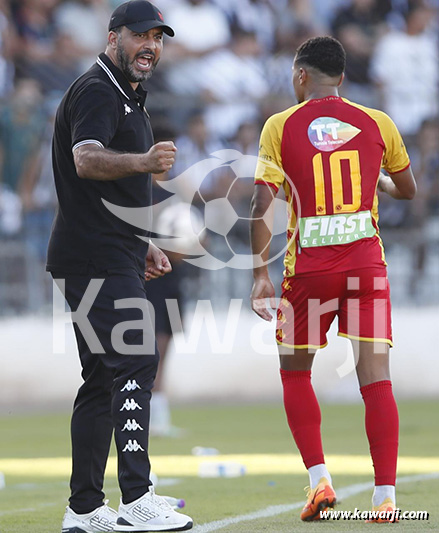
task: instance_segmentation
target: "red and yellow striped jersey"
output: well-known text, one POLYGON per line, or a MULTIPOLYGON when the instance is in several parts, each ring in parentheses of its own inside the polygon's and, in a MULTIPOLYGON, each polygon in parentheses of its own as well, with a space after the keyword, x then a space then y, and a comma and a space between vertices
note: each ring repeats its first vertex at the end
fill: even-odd
POLYGON ((289 221, 287 232, 289 243, 285 258, 285 276, 325 271, 340 272, 365 266, 377 266, 385 264, 384 253, 378 230, 378 200, 376 189, 381 167, 391 173, 397 173, 409 167, 410 161, 402 139, 394 123, 385 113, 353 103, 343 98, 331 96, 326 98, 309 100, 270 117, 263 128, 255 180, 256 184, 265 183, 277 190, 283 186, 289 208, 289 221))

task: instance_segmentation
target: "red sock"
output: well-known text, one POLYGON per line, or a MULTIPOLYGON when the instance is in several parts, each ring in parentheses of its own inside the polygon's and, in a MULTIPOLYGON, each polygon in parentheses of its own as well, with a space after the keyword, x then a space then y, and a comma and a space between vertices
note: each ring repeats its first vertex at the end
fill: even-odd
POLYGON ((375 485, 395 485, 396 479, 396 472, 398 449, 398 438, 399 428, 398 409, 393 394, 391 381, 385 380, 366 385, 360 388, 361 393, 365 404, 365 423, 375 474, 375 485))
POLYGON ((305 465, 307 469, 315 465, 324 463, 324 457, 322 448, 321 433, 321 415, 320 408, 311 383, 311 371, 289 371, 281 369, 280 372, 283 386, 284 396, 284 404, 288 423, 305 465))

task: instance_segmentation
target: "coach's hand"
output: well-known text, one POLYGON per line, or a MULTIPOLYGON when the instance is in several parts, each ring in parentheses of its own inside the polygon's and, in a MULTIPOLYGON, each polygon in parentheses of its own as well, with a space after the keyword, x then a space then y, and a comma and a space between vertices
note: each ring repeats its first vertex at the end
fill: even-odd
POLYGON ((175 157, 177 149, 172 141, 166 141, 164 142, 160 142, 152 146, 149 151, 145 155, 145 161, 146 171, 155 174, 160 174, 169 171, 172 167, 175 161, 175 157))
POLYGON ((270 299, 270 308, 275 309, 277 308, 275 297, 275 289, 273 284, 268 276, 262 276, 255 279, 251 294, 251 306, 253 311, 262 318, 267 321, 272 321, 273 317, 267 308, 265 299, 270 299))
POLYGON ((172 271, 172 267, 166 254, 157 247, 152 243, 150 242, 146 259, 145 280, 157 279, 172 271))

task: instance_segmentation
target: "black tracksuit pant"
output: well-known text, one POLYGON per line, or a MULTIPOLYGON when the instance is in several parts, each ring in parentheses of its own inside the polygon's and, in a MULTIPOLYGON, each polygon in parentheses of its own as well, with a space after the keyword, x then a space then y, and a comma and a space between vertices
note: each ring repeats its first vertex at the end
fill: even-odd
POLYGON ((84 382, 79 390, 75 401, 71 424, 72 454, 73 458, 71 482, 70 506, 76 513, 87 513, 102 505, 104 496, 103 489, 104 474, 113 431, 118 455, 118 475, 123 503, 130 503, 147 492, 149 485, 150 465, 148 455, 148 446, 151 391, 157 370, 159 355, 157 351, 152 317, 146 308, 145 282, 134 269, 124 268, 98 272, 90 270, 84 275, 53 272, 53 278, 65 279, 65 296, 73 314, 79 309, 84 315, 84 308, 78 307, 88 299, 83 297, 92 279, 95 288, 102 284, 87 317, 98 341, 99 347, 90 342, 90 335, 81 324, 80 320, 74 323, 84 382))

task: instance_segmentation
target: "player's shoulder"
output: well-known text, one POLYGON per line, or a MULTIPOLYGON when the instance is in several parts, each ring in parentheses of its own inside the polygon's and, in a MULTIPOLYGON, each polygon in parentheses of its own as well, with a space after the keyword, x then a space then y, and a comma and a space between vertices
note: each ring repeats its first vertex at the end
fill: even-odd
POLYGON ((364 113, 374 120, 375 122, 382 123, 393 123, 390 117, 383 111, 378 109, 365 106, 349 100, 345 98, 342 98, 343 102, 347 105, 364 113))
POLYGON ((274 114, 266 121, 269 122, 284 122, 291 116, 296 112, 307 104, 307 102, 302 102, 302 103, 292 106, 280 112, 274 114))
POLYGON ((265 128, 274 129, 283 128, 287 120, 295 113, 300 109, 305 106, 307 102, 302 102, 304 103, 297 104, 286 109, 280 112, 274 114, 270 116, 267 120, 265 124, 265 128))

